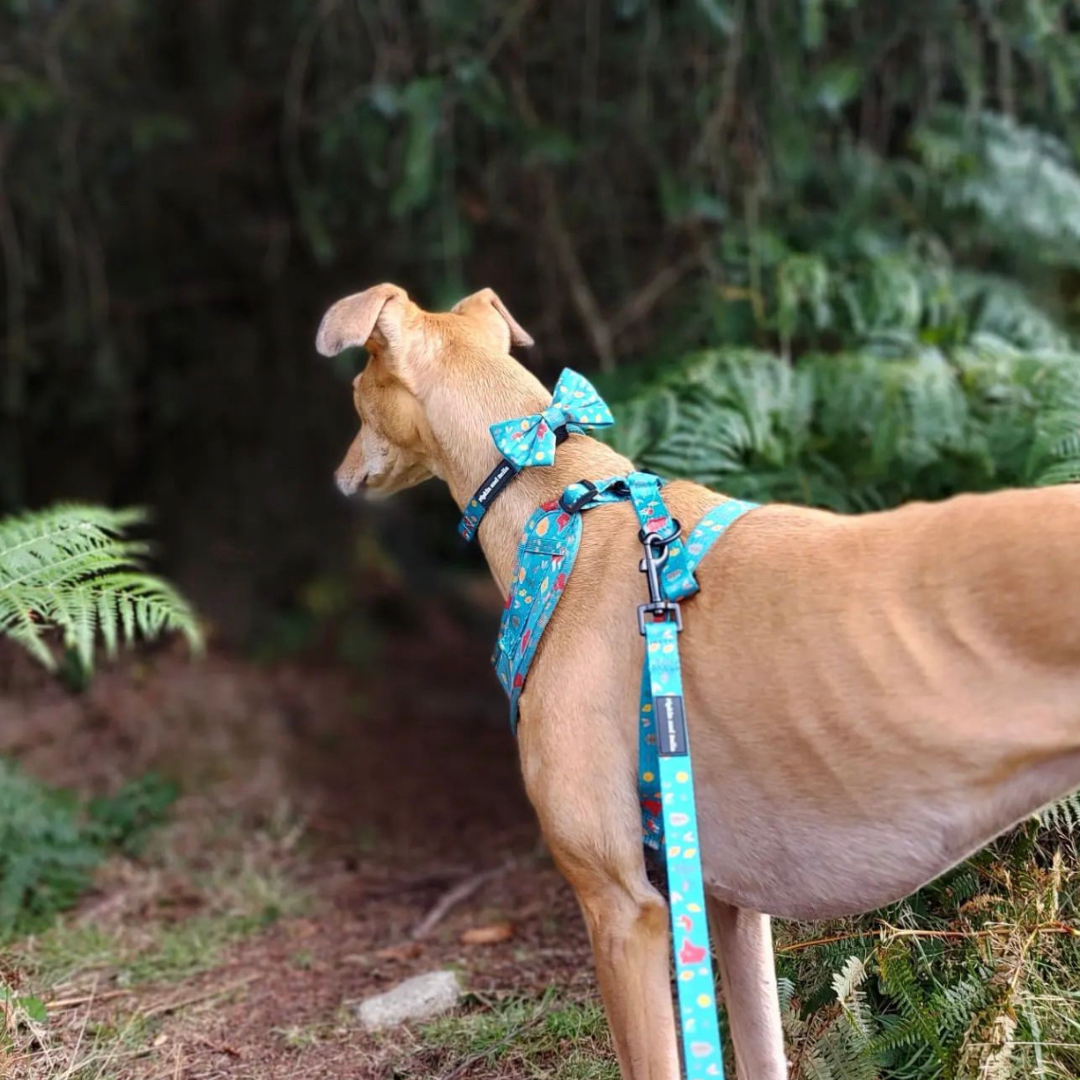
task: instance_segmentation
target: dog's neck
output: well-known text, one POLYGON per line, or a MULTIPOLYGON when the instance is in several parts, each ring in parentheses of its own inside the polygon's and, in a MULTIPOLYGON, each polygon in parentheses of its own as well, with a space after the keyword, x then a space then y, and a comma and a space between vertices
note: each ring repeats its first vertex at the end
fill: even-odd
MULTIPOLYGON (((446 482, 457 505, 461 510, 502 457, 488 432, 492 423, 538 412, 549 405, 552 397, 533 376, 521 369, 518 378, 488 380, 479 394, 455 395, 456 400, 429 401, 428 419, 440 451, 440 474, 446 482)), ((590 436, 571 435, 558 449, 553 466, 527 468, 521 471, 491 503, 478 530, 478 538, 496 582, 504 594, 508 589, 524 524, 541 503, 557 498, 568 485, 582 479, 598 479, 631 471, 630 461, 590 436)))

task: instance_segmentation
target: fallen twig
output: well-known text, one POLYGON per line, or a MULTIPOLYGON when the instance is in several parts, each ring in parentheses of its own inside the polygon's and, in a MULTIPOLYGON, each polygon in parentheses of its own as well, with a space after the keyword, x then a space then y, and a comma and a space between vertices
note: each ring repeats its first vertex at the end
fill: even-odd
POLYGON ((202 992, 169 1002, 165 1002, 141 1012, 142 1018, 148 1018, 158 1014, 172 1012, 205 1001, 226 995, 251 983, 262 977, 261 973, 254 973, 223 987, 202 992))
MULTIPOLYGON (((986 928, 964 931, 931 930, 898 928, 886 924, 879 930, 850 932, 796 942, 775 948, 778 954, 800 951, 817 946, 850 940, 868 938, 885 941, 901 938, 962 939, 980 939, 1001 934, 1001 928, 986 928)), ((1080 929, 1060 922, 1039 925, 1029 929, 1032 935, 1047 933, 1080 937, 1080 929)))
POLYGON ((90 994, 77 997, 63 998, 47 1002, 45 1007, 49 1010, 56 1010, 78 1006, 84 1004, 101 1002, 125 996, 132 996, 135 991, 128 989, 120 989, 97 994, 90 994))
POLYGON ((501 867, 484 871, 473 875, 448 890, 413 930, 410 936, 415 941, 421 940, 429 935, 448 913, 454 907, 472 895, 489 881, 511 869, 513 864, 509 862, 501 867))

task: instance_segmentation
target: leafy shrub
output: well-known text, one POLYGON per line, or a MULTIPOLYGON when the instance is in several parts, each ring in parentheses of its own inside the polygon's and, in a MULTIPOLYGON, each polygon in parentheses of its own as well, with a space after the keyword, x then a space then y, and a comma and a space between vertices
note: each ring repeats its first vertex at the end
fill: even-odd
POLYGON ((688 477, 742 498, 814 504, 844 511, 883 508, 914 498, 939 498, 957 492, 1080 479, 1080 356, 1069 351, 1023 352, 999 341, 984 341, 945 353, 932 349, 888 359, 864 352, 809 355, 794 367, 773 354, 745 349, 720 349, 696 353, 614 406, 618 422, 608 438, 641 466, 666 474, 688 477))
POLYGON ((785 1024, 796 1064, 794 1075, 819 1080, 911 1080, 1026 1077, 1065 1078, 1080 1075, 1076 978, 1080 960, 1075 923, 1080 902, 1080 877, 1074 833, 1080 800, 1074 796, 991 846, 902 903, 864 917, 810 927, 783 927, 779 936, 779 965, 785 1024))
POLYGON ((93 871, 111 851, 136 852, 149 829, 163 821, 176 789, 153 775, 128 783, 113 796, 83 804, 70 793, 47 786, 22 773, 12 761, 0 758, 0 941, 29 933, 47 924, 56 913, 74 904, 91 883, 93 871))

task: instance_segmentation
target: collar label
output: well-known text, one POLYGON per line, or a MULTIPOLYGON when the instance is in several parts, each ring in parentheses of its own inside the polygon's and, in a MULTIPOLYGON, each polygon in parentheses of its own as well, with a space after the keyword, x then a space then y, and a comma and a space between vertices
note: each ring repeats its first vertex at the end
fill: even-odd
POLYGON ((509 462, 504 459, 493 471, 484 482, 482 486, 474 496, 474 500, 482 506, 486 505, 501 488, 503 483, 509 475, 516 472, 515 467, 509 462))

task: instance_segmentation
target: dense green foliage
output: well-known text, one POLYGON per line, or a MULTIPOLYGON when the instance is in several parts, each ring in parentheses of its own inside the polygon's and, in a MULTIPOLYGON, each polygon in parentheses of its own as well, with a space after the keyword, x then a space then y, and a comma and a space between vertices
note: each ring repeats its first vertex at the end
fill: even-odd
POLYGON ((875 510, 915 498, 939 498, 956 492, 1080 480, 1080 356, 1068 350, 1023 351, 1000 339, 982 340, 950 350, 924 349, 909 355, 882 357, 858 350, 808 356, 794 368, 775 355, 747 349, 719 349, 690 355, 621 403, 610 440, 638 463, 663 474, 690 477, 741 498, 814 504, 840 510, 875 510))
POLYGON ((181 632, 195 648, 201 640, 196 617, 184 599, 168 583, 141 568, 147 551, 146 544, 126 538, 124 533, 144 520, 138 511, 116 511, 84 505, 72 505, 0 519, 0 635, 10 636, 50 668, 56 661, 46 641, 46 631, 56 628, 84 671, 91 669, 96 638, 100 635, 110 656, 115 653, 121 639, 131 643, 137 635, 151 639, 169 631, 181 632))
POLYGON ((399 280, 431 307, 492 284, 539 341, 539 365, 614 368, 738 343, 792 359, 849 348, 872 352, 970 340, 974 327, 1009 327, 1008 341, 1033 333, 1025 348, 1063 348, 1073 327, 1080 187, 1075 166, 1080 43, 1074 6, 1065 0, 930 0, 914 5, 776 0, 592 0, 570 8, 526 3, 256 3, 252 0, 101 0, 92 4, 5 0, 0 5, 0 365, 0 510, 80 494, 101 502, 154 501, 169 538, 200 549, 199 572, 238 548, 231 574, 260 575, 264 597, 298 586, 308 564, 325 565, 332 497, 316 484, 349 434, 348 401, 326 371, 308 363, 314 327, 326 301, 375 280, 399 280))
POLYGON ((112 850, 134 855, 149 829, 161 822, 176 795, 174 787, 151 775, 125 785, 113 797, 96 799, 85 805, 69 793, 46 786, 22 773, 13 762, 0 758, 0 942, 26 934, 48 924, 55 914, 71 906, 90 887, 93 871, 112 850))

